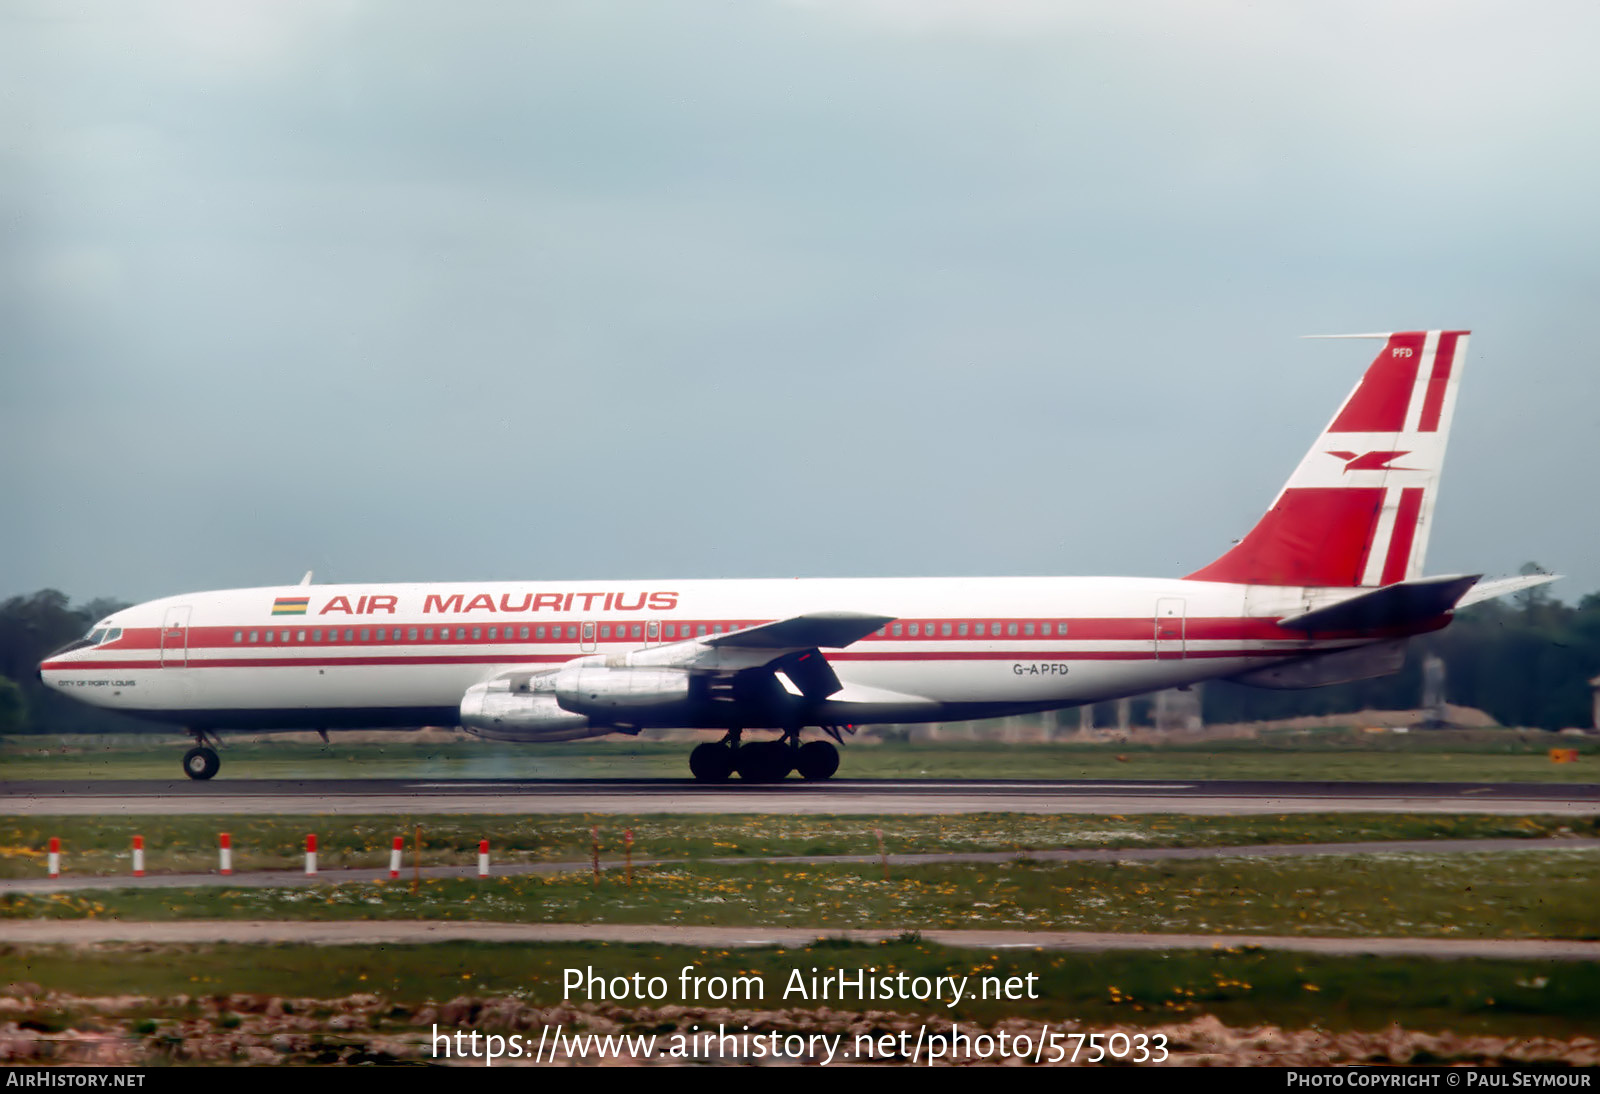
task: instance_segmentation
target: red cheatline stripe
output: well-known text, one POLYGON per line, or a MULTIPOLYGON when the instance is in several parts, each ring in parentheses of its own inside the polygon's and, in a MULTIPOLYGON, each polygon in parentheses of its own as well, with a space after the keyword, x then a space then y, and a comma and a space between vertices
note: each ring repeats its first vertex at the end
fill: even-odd
POLYGON ((1453 364, 1453 360, 1458 340, 1464 332, 1448 331, 1441 334, 1433 366, 1426 389, 1423 407, 1418 428, 1420 432, 1438 432, 1446 391, 1453 364))
MULTIPOLYGON (((339 650, 396 647, 419 651, 484 647, 515 647, 517 656, 539 656, 538 652, 520 653, 522 648, 570 648, 578 639, 486 637, 478 639, 394 639, 359 641, 311 641, 308 626, 262 628, 258 626, 194 627, 186 635, 189 653, 207 649, 246 652, 287 649, 339 650), (279 635, 287 629, 296 635, 306 630, 308 637, 303 641, 234 642, 234 634, 253 630, 279 635)), ((1003 641, 1010 643, 1040 642, 1055 645, 1088 641, 1147 640, 1153 636, 1153 616, 1051 619, 1069 624, 1068 635, 1010 635, 1003 638, 968 634, 870 635, 861 641, 869 643, 934 642, 944 644, 1003 641)), ((1272 619, 1192 616, 1186 622, 1190 640, 1218 640, 1277 639, 1285 636, 1272 619)), ((94 653, 161 648, 159 630, 152 628, 130 629, 120 640, 97 647, 94 653)), ((643 647, 644 640, 630 636, 599 638, 600 645, 626 644, 630 649, 643 647)), ((945 619, 918 619, 924 630, 933 625, 943 626, 945 619)), ((948 619, 953 626, 971 622, 971 617, 948 619)), ((1381 491, 1372 489, 1374 504, 1381 502, 1381 491)), ((408 625, 398 629, 391 625, 386 630, 415 629, 408 625)))
POLYGON ((1402 491, 1388 552, 1385 562, 1380 584, 1387 585, 1402 580, 1405 576, 1417 527, 1425 489, 1413 486, 1402 491))
MULTIPOLYGON (((162 665, 157 662, 58 662, 41 666, 47 669, 91 670, 247 668, 430 667, 476 664, 496 664, 510 667, 525 664, 559 664, 571 660, 574 654, 531 656, 412 657, 310 658, 190 659, 186 665, 162 665)), ((928 662, 953 661, 1031 661, 1132 660, 1153 658, 1153 648, 1122 650, 1064 650, 852 652, 828 652, 829 661, 928 662)), ((1187 656, 1193 658, 1303 655, 1307 649, 1299 645, 1289 648, 1247 647, 1220 650, 1188 648, 1187 656)), ((1282 641, 1295 641, 1286 633, 1282 641)))

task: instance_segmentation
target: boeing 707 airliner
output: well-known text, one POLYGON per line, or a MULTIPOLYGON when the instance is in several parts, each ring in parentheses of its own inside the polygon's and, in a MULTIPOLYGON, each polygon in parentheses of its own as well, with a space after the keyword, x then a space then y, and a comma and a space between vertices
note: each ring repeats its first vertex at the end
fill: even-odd
POLYGON ((342 585, 300 585, 188 594, 118 610, 39 666, 47 685, 87 702, 187 728, 197 742, 182 759, 186 775, 207 780, 221 765, 211 744, 216 730, 460 725, 478 736, 511 741, 556 741, 677 726, 721 733, 692 750, 689 767, 700 781, 828 778, 837 770, 843 733, 859 725, 963 720, 1059 709, 1219 678, 1266 687, 1310 687, 1386 674, 1400 668, 1408 638, 1444 627, 1461 606, 1554 579, 1542 574, 1483 583, 1480 575, 1423 576, 1423 561, 1469 332, 1435 330, 1374 335, 1384 346, 1260 521, 1224 555, 1181 579, 1106 577, 637 581, 342 585))

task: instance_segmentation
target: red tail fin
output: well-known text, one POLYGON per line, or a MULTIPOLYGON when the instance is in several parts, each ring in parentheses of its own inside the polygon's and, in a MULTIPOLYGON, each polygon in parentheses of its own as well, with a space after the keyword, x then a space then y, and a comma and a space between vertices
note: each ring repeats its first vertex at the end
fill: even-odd
POLYGON ((1339 411, 1302 461, 1268 512, 1237 546, 1188 578, 1194 580, 1289 586, 1377 586, 1420 575, 1468 335, 1467 331, 1428 331, 1359 337, 1383 337, 1386 343, 1339 411))

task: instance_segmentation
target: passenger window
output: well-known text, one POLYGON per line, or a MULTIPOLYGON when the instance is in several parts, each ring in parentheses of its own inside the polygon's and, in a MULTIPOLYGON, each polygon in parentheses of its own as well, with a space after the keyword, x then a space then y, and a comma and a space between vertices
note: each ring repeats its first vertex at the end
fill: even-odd
POLYGON ((529 637, 529 628, 525 626, 520 627, 519 640, 527 640, 529 637))
POLYGON ((536 640, 544 640, 545 636, 545 627, 541 625, 536 627, 535 632, 535 636, 536 640))
POLYGON ((472 639, 475 641, 481 640, 482 634, 482 629, 476 627, 472 629, 472 639))
POLYGON ((903 624, 898 624, 898 623, 893 626, 893 635, 900 638, 903 634, 903 624))
POLYGON ((320 630, 312 630, 312 642, 320 642, 322 638, 320 630))
POLYGON ((379 628, 376 633, 376 640, 379 642, 387 642, 387 632, 385 628, 379 628))
POLYGON ((425 628, 423 632, 424 641, 433 641, 433 628, 425 628))
POLYGON ((497 634, 498 628, 490 628, 488 632, 488 638, 491 642, 497 640, 497 634))
POLYGON ((636 639, 640 638, 642 635, 642 625, 638 624, 632 624, 632 637, 636 639))
POLYGON ((417 628, 408 628, 407 639, 409 641, 416 641, 418 637, 418 632, 417 628))
POLYGON ((371 633, 370 629, 362 629, 360 633, 360 639, 362 642, 366 642, 370 640, 371 633))
POLYGON ((1057 636, 1066 636, 1068 632, 1068 625, 1064 622, 1058 622, 1056 628, 1057 636))
POLYGON ((671 639, 676 637, 676 629, 675 625, 670 623, 665 625, 665 637, 671 639))
POLYGON ((455 641, 465 641, 466 637, 466 628, 457 627, 455 633, 455 641))
POLYGON ((707 627, 703 624, 697 626, 696 631, 696 636, 705 636, 707 632, 707 627))
POLYGON ((1007 625, 1007 629, 1006 632, 1007 636, 1016 636, 1018 632, 1018 624, 1014 622, 1007 625))
POLYGON ((962 623, 957 625, 957 635, 960 637, 967 637, 969 630, 969 624, 965 623, 962 623))
POLYGON ((908 627, 909 636, 919 636, 920 630, 920 625, 916 623, 910 623, 908 627))
POLYGON ((952 634, 952 624, 948 623, 943 623, 941 626, 941 636, 948 637, 952 634))
POLYGON ((235 632, 233 639, 234 643, 242 643, 243 639, 243 632, 235 632))
POLYGON ((600 630, 600 638, 606 640, 610 638, 610 625, 601 625, 600 630))
POLYGON ((1031 622, 1023 625, 1023 632, 1025 636, 1032 637, 1035 633, 1035 625, 1031 622))
POLYGON ((306 631, 302 630, 297 632, 296 641, 303 642, 306 640, 306 631))
POLYGON ((248 641, 255 644, 258 640, 258 632, 253 631, 249 633, 248 641))

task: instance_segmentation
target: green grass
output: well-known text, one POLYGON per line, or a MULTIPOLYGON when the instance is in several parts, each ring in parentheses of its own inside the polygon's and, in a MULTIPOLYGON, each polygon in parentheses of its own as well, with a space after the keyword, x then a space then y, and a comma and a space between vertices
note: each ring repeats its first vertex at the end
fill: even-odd
MULTIPOLYGON (((1559 737, 1537 731, 1489 730, 1367 734, 1354 729, 1266 733, 1259 739, 1170 744, 1118 744, 958 742, 947 743, 857 742, 846 746, 840 778, 1266 779, 1280 780, 1600 782, 1600 742, 1559 737), (1577 764, 1552 764, 1547 755, 1551 747, 1579 749, 1577 764)), ((282 740, 225 740, 218 783, 233 779, 401 778, 686 778, 689 742, 614 740, 518 745, 482 741, 350 743, 335 734, 329 746, 282 740)), ((0 740, 0 763, 6 779, 176 779, 187 738, 159 734, 139 737, 16 737, 0 740)))
POLYGON ((474 863, 479 839, 489 838, 495 862, 583 861, 591 855, 591 830, 600 828, 603 857, 610 862, 622 857, 625 831, 633 831, 635 858, 689 858, 877 853, 875 830, 881 830, 890 853, 1016 851, 1080 848, 1233 846, 1353 841, 1600 836, 1600 817, 1372 814, 1199 817, 1174 814, 1099 816, 995 813, 942 816, 642 815, 575 816, 555 815, 282 816, 0 817, 0 877, 40 877, 45 871, 48 839, 61 838, 65 871, 69 875, 116 875, 130 872, 132 836, 144 836, 148 873, 206 872, 216 869, 218 832, 231 834, 235 870, 284 869, 302 865, 305 835, 316 833, 323 869, 384 867, 395 835, 406 839, 406 865, 411 863, 415 830, 421 827, 424 864, 474 863))
POLYGON ((594 884, 588 871, 469 880, 425 879, 414 897, 407 881, 254 888, 212 887, 0 895, 0 918, 348 920, 464 919, 509 922, 793 926, 819 930, 960 928, 1228 934, 1584 939, 1600 937, 1593 904, 1600 887, 1600 851, 1574 850, 1486 854, 1400 853, 1269 859, 1231 858, 1194 861, 1048 864, 1020 861, 893 868, 887 881, 877 866, 685 865, 635 869, 632 886, 613 873, 594 884))
MULTIPOLYGON (((882 944, 826 942, 795 949, 710 950, 652 945, 513 945, 453 943, 385 947, 205 946, 8 947, 0 950, 5 966, 45 989, 76 996, 144 995, 151 1000, 124 1004, 123 1019, 153 1034, 171 1022, 221 1009, 249 1013, 264 995, 291 996, 292 1011, 323 1027, 335 1010, 309 1001, 372 992, 395 1004, 378 1028, 418 1036, 437 1015, 418 1012, 425 1004, 459 998, 509 997, 542 1007, 561 1002, 564 969, 591 969, 601 976, 661 975, 671 991, 661 1005, 688 1003, 679 993, 681 969, 691 965, 700 976, 759 975, 768 992, 762 1010, 816 1005, 781 995, 792 970, 879 969, 918 975, 1036 976, 1036 998, 1003 1003, 970 999, 952 1008, 870 1003, 836 1008, 932 1013, 965 1021, 993 1022, 1010 1017, 1056 1022, 1077 1020, 1089 1028, 1162 1023, 1211 1013, 1230 1025, 1379 1031, 1392 1025, 1514 1037, 1571 1037, 1596 1033, 1594 1000, 1600 997, 1600 965, 1579 962, 1395 959, 1308 956, 1256 950, 1079 953, 954 950, 915 939, 882 944)), ((106 1013, 41 1001, 33 1016, 41 1026, 60 1028, 107 1020, 106 1013)), ((484 1031, 505 1031, 500 1009, 484 1008, 468 1023, 484 1031)), ((801 1026, 804 1017, 771 1014, 768 1021, 801 1026)), ((693 1011, 676 1022, 696 1021, 693 1011)))

